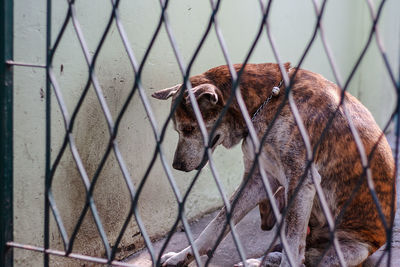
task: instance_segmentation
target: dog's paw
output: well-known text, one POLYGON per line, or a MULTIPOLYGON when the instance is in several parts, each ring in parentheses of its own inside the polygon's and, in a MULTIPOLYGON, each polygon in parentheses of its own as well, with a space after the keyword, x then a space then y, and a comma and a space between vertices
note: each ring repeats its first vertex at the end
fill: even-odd
POLYGON ((264 261, 264 266, 280 266, 282 259, 282 252, 270 252, 266 257, 264 261))
POLYGON ((179 252, 181 253, 171 252, 169 252, 165 254, 161 257, 161 261, 160 261, 162 266, 187 266, 191 259, 191 255, 189 254, 184 253, 184 251, 179 252))
POLYGON ((164 262, 165 264, 169 259, 174 257, 174 256, 178 254, 179 253, 173 252, 169 252, 164 254, 163 254, 161 258, 161 261, 160 262, 162 266, 164 266, 164 262))
MULTIPOLYGON (((255 259, 247 259, 246 262, 246 266, 253 267, 265 266, 266 267, 276 267, 280 266, 281 261, 282 257, 282 253, 280 252, 270 252, 263 260, 263 257, 255 259)), ((241 267, 245 266, 245 264, 242 262, 239 263, 233 266, 237 267, 241 267)))
POLYGON ((247 259, 245 262, 245 264, 242 262, 235 264, 234 267, 242 267, 246 266, 251 267, 256 267, 260 266, 261 262, 261 258, 257 259, 247 259))

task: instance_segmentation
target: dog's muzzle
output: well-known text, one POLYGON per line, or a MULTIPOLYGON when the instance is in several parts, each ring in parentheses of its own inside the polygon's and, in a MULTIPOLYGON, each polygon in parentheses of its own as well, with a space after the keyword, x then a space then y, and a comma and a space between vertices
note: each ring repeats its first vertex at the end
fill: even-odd
MULTIPOLYGON (((208 157, 207 153, 206 153, 203 158, 201 163, 200 163, 198 167, 196 167, 196 170, 200 170, 201 169, 206 165, 208 161, 208 157)), ((211 145, 212 152, 214 150, 220 138, 220 136, 218 133, 213 139, 211 145)))
MULTIPOLYGON (((192 168, 188 168, 188 167, 185 161, 181 160, 175 153, 175 157, 172 165, 174 169, 182 171, 189 172, 193 170, 192 168)), ((193 169, 199 170, 203 168, 207 163, 208 161, 208 156, 206 152, 203 156, 201 163, 196 167, 193 169)), ((219 135, 218 133, 213 139, 210 147, 212 151, 213 151, 218 144, 221 137, 220 133, 219 135)))

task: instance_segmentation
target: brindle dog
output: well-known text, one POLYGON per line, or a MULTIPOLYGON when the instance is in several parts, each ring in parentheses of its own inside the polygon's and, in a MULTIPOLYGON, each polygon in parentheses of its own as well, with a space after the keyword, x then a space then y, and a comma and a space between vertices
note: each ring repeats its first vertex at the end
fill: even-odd
MULTIPOLYGON (((342 107, 338 108, 341 92, 340 88, 320 75, 303 69, 299 69, 292 84, 292 94, 310 139, 312 146, 316 145, 329 118, 334 115, 332 123, 314 154, 314 168, 308 171, 302 186, 288 210, 285 219, 285 235, 296 265, 314 266, 323 254, 320 266, 339 266, 339 259, 331 243, 329 228, 313 183, 312 176, 319 181, 333 217, 337 218, 361 177, 361 185, 336 226, 336 232, 346 264, 350 266, 360 265, 367 257, 385 243, 386 237, 385 230, 369 190, 358 150, 342 107)), ((285 103, 263 145, 261 158, 262 166, 272 187, 278 205, 281 210, 291 197, 306 169, 307 162, 305 145, 288 103, 285 103), (281 187, 285 190, 277 190, 281 187)), ((345 92, 344 104, 359 134, 367 154, 377 196, 387 223, 392 225, 391 206, 394 187, 394 162, 391 150, 385 138, 368 110, 354 97, 345 92)), ((187 172, 202 167, 204 143, 186 91, 183 100, 178 106, 173 117, 174 126, 179 135, 179 139, 173 163, 173 168, 187 172)), ((198 102, 206 127, 209 132, 230 95, 232 83, 231 77, 227 66, 219 66, 199 75, 190 78, 193 92, 198 102)), ((271 90, 281 82, 282 76, 277 64, 247 64, 240 79, 240 89, 248 111, 251 116, 271 94, 271 90)), ((239 107, 235 99, 223 118, 212 139, 212 149, 221 144, 228 149, 243 140, 242 145, 245 169, 244 178, 248 175, 254 159, 253 145, 239 107)), ((240 195, 236 192, 232 198, 239 198, 231 217, 235 224, 259 203, 263 229, 270 230, 276 223, 260 177, 260 169, 257 169, 240 195)), ((223 208, 196 240, 195 244, 201 255, 206 254, 213 247, 226 219, 226 212, 223 208)), ((278 106, 285 100, 285 87, 282 85, 280 94, 272 98, 266 106, 254 117, 253 122, 258 138, 262 137, 277 111, 278 106)), ((163 266, 187 265, 194 259, 190 246, 178 253, 171 252, 162 256, 163 266)), ((264 262, 265 265, 290 266, 285 250, 268 254, 264 262)), ((164 100, 172 97, 173 104, 183 87, 177 86, 154 92, 153 97, 164 100)), ((293 79, 294 70, 289 72, 290 64, 286 62, 285 68, 293 79)), ((259 264, 260 260, 246 260, 249 265, 259 264)), ((242 65, 233 65, 238 72, 242 65)))

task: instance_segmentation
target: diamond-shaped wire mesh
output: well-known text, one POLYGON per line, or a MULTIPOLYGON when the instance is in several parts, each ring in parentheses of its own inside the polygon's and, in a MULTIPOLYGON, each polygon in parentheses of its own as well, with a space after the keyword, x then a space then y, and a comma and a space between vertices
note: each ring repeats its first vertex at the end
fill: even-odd
MULTIPOLYGON (((399 92, 399 82, 391 66, 378 30, 378 25, 386 0, 380 1, 376 7, 372 0, 365 1, 371 15, 371 24, 368 37, 348 77, 343 80, 325 34, 323 21, 328 1, 311 0, 316 19, 310 40, 289 76, 279 51, 279 45, 270 29, 271 11, 279 2, 259 0, 259 7, 262 17, 255 38, 240 68, 234 65, 225 42, 218 18, 222 5, 220 0, 210 0, 210 15, 200 40, 187 64, 182 55, 169 20, 169 0, 159 0, 160 10, 158 23, 141 60, 138 60, 120 15, 121 0, 111 0, 111 11, 100 39, 94 50, 90 49, 77 13, 77 2, 69 0, 67 13, 53 44, 48 31, 49 52, 47 66, 48 89, 47 96, 47 160, 46 195, 48 202, 45 215, 45 253, 64 256, 100 263, 132 266, 128 263, 116 260, 119 246, 132 220, 136 223, 154 266, 161 265, 161 256, 181 223, 192 250, 191 258, 200 266, 210 264, 214 253, 229 228, 242 263, 246 261, 246 253, 235 227, 234 209, 238 204, 240 196, 257 170, 277 223, 276 233, 270 246, 265 248, 265 255, 272 251, 275 241, 281 242, 287 262, 292 266, 298 266, 296 253, 292 251, 286 235, 284 221, 307 180, 311 178, 329 233, 329 243, 317 262, 323 261, 322 256, 334 249, 340 266, 347 266, 337 227, 348 207, 365 180, 387 235, 387 253, 391 255, 392 223, 395 214, 394 203, 391 207, 389 221, 379 201, 370 167, 370 163, 377 145, 367 151, 345 103, 345 95, 374 38, 395 92, 399 92), (221 232, 215 233, 212 250, 200 251, 193 235, 184 209, 189 196, 201 173, 201 167, 196 173, 186 190, 180 190, 165 155, 172 152, 163 150, 166 133, 180 104, 186 95, 190 101, 194 116, 198 123, 204 148, 203 162, 207 161, 224 206, 225 218, 221 232), (321 184, 321 177, 313 173, 317 169, 315 160, 317 151, 332 125, 339 110, 347 122, 360 158, 362 172, 354 189, 338 214, 333 214, 321 184), (342 91, 337 109, 327 120, 320 137, 311 139, 305 121, 301 116, 292 91, 298 72, 319 36, 336 83, 342 91), (302 141, 304 145, 305 167, 284 208, 280 211, 262 159, 262 149, 285 105, 289 106, 302 141), (260 133, 253 123, 254 114, 250 114, 240 88, 241 79, 257 45, 262 43, 261 35, 265 32, 280 72, 285 90, 285 97, 264 132, 260 133), (234 197, 229 201, 213 157, 213 137, 232 105, 237 105, 248 133, 248 141, 254 150, 252 163, 234 197), (194 64, 207 39, 214 31, 230 75, 230 95, 211 129, 206 124, 189 78, 194 64), (172 105, 166 120, 159 126, 142 82, 142 76, 150 54, 164 27, 166 34, 180 71, 183 86, 172 105), (157 159, 160 160, 177 203, 178 214, 160 251, 156 254, 151 236, 147 232, 138 208, 139 199, 157 159), (140 103, 144 109, 155 140, 154 152, 139 183, 135 185, 118 141, 119 130, 135 95, 139 95, 140 103), (98 72, 98 58, 107 39, 116 28, 134 75, 133 83, 117 112, 110 110, 98 72), (130 204, 128 213, 119 232, 112 242, 104 226, 94 195, 100 177, 110 157, 115 159, 128 192, 130 204), (89 98, 90 90, 94 93, 108 132, 104 152, 94 170, 89 173, 78 147, 75 129, 82 105, 89 98), (67 104, 64 97, 67 92, 60 84, 54 64, 60 46, 64 40, 68 28, 73 30, 73 34, 79 44, 88 74, 86 82, 75 104, 67 104), (66 155, 70 155, 73 168, 77 170, 84 189, 84 204, 71 231, 66 227, 52 187, 57 172, 66 155), (105 252, 104 258, 86 256, 73 252, 82 226, 90 215, 105 252), (51 111, 50 102, 54 94, 65 131, 60 149, 51 152, 51 111), (51 249, 49 239, 50 224, 49 216, 53 216, 64 246, 63 250, 51 249), (204 253, 209 256, 205 264, 201 258, 204 253)), ((383 132, 387 130, 394 120, 398 109, 397 105, 385 126, 383 132)), ((49 0, 47 23, 51 24, 51 5, 49 0)), ((398 146, 396 142, 395 161, 397 167, 398 146)), ((49 257, 45 256, 45 265, 49 265, 49 257)), ((30 247, 30 249, 42 251, 41 248, 30 247)), ((396 202, 393 192, 391 202, 396 202)))

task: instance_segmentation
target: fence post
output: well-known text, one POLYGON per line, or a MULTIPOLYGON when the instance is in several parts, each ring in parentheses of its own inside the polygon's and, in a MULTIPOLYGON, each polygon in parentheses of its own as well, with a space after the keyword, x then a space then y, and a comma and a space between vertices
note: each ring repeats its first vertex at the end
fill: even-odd
POLYGON ((13 71, 11 66, 6 64, 6 60, 12 60, 13 56, 13 0, 0 0, 0 206, 0 244, 1 248, 0 255, 0 266, 13 266, 13 249, 7 246, 7 242, 13 240, 13 71))

